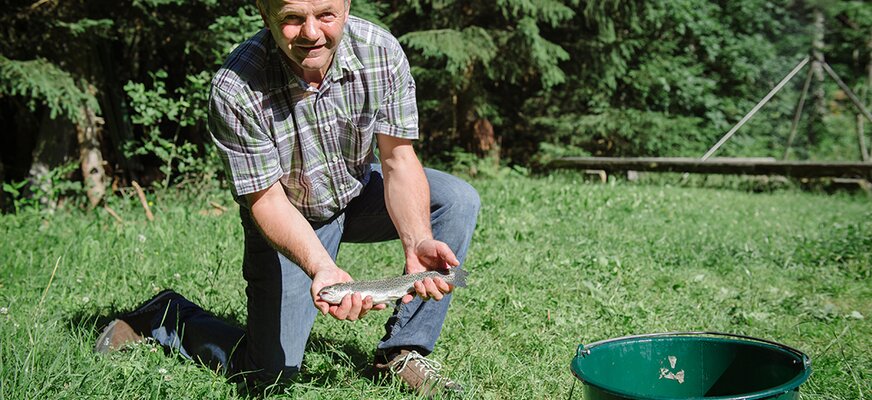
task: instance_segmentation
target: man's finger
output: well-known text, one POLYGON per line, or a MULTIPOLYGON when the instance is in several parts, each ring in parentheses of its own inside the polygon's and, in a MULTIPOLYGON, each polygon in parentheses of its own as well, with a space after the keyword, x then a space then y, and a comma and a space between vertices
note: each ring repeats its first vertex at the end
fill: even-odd
POLYGON ((373 303, 372 296, 367 296, 367 297, 363 299, 361 309, 359 314, 359 318, 361 318, 361 319, 367 314, 369 310, 373 309, 373 303))
POLYGON ((447 244, 441 242, 441 246, 437 246, 437 252, 444 261, 451 266, 456 266, 460 264, 460 263, 456 256, 447 244))
POLYGON ((433 281, 439 291, 443 293, 447 293, 451 291, 450 286, 445 281, 445 280, 439 277, 434 277, 433 281))
POLYGON ((351 296, 347 295, 343 297, 343 298, 340 304, 337 308, 333 314, 336 319, 343 320, 348 316, 348 313, 351 307, 351 296))
POLYGON ((428 277, 423 280, 423 283, 430 297, 437 301, 441 300, 443 296, 442 292, 438 289, 434 280, 428 277))
POLYGON ((360 317, 362 306, 362 302, 361 297, 359 293, 353 293, 351 297, 351 307, 348 313, 348 319, 353 321, 358 319, 360 317))
POLYGON ((416 281, 414 284, 415 291, 422 300, 427 300, 429 296, 423 282, 421 281, 416 281))
POLYGON ((422 285, 425 292, 425 293, 426 294, 421 297, 427 299, 434 297, 435 287, 431 278, 424 278, 424 279, 420 281, 421 285, 422 285))
POLYGON ((407 304, 412 301, 412 300, 414 297, 415 296, 411 294, 407 294, 403 296, 402 300, 401 300, 403 304, 407 304))

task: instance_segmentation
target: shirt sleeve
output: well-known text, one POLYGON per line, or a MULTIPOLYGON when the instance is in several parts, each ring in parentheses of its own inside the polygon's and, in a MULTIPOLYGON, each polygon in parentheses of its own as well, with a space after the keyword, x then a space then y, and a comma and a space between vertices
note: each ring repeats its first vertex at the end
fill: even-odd
POLYGON ((211 136, 218 149, 227 174, 232 183, 233 194, 238 197, 265 189, 280 179, 283 174, 280 163, 279 156, 275 143, 252 113, 239 105, 237 99, 219 88, 213 87, 210 96, 208 114, 208 128, 211 136))
POLYGON ((419 135, 418 122, 418 114, 416 102, 416 86, 412 76, 407 58, 398 43, 390 58, 396 61, 388 77, 388 85, 385 96, 381 101, 375 124, 375 133, 407 139, 417 139, 419 135))

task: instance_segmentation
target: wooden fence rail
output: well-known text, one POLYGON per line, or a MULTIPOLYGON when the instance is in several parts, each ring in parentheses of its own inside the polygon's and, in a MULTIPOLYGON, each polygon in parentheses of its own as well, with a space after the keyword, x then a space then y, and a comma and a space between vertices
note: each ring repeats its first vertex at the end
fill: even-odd
POLYGON ((802 178, 818 178, 823 177, 872 179, 872 163, 856 162, 819 162, 777 161, 766 158, 714 158, 703 161, 697 158, 624 158, 602 157, 563 157, 551 161, 545 165, 545 169, 567 168, 572 169, 596 169, 608 171, 628 171, 679 172, 717 174, 774 175, 802 178))

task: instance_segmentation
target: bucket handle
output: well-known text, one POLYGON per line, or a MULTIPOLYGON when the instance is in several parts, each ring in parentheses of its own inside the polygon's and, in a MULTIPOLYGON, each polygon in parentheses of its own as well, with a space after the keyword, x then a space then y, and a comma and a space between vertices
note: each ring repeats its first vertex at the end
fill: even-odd
POLYGON ((620 337, 603 340, 592 343, 586 345, 580 344, 577 350, 577 357, 584 357, 589 355, 592 348, 605 344, 622 340, 667 336, 700 336, 704 335, 715 336, 723 336, 766 343, 790 352, 799 357, 802 361, 805 368, 811 367, 811 360, 806 354, 799 350, 794 348, 777 342, 744 335, 720 332, 698 331, 682 332, 670 332, 634 335, 620 337))

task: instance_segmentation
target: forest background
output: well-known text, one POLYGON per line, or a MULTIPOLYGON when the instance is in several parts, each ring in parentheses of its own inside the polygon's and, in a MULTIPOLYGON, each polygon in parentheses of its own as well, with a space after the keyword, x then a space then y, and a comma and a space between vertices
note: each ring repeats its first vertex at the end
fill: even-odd
MULTIPOLYGON (((353 0, 351 13, 387 27, 405 47, 417 82, 422 140, 416 144, 425 164, 443 166, 472 175, 523 172, 554 157, 569 155, 624 156, 700 156, 806 55, 821 56, 868 106, 872 93, 872 3, 853 1, 734 0, 728 1, 684 0, 650 1, 507 0, 485 1, 422 0, 400 1, 353 0)), ((5 0, 0 18, 0 182, 0 208, 9 212, 24 207, 51 209, 63 204, 97 205, 105 195, 136 182, 157 188, 221 182, 223 171, 204 125, 209 81, 233 47, 263 27, 253 0, 179 0, 5 0)), ((784 153, 788 134, 804 78, 793 79, 718 155, 830 160, 858 160, 857 109, 818 65, 812 76, 808 101, 791 154, 784 153)))

